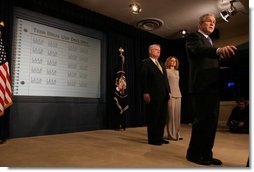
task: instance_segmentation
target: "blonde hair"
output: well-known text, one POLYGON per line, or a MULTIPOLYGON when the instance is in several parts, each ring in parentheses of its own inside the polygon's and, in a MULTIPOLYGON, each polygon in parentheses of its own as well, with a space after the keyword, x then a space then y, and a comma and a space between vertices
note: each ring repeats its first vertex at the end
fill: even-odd
POLYGON ((179 67, 179 61, 177 57, 175 56, 170 56, 166 59, 165 64, 165 66, 168 70, 170 67, 170 62, 172 58, 175 58, 176 60, 176 66, 174 67, 177 71, 179 67))

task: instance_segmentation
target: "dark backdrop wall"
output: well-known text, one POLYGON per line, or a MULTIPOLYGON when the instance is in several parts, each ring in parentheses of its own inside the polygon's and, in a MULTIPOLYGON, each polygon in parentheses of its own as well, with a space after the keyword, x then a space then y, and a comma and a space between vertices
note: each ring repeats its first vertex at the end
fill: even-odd
POLYGON ((124 55, 126 60, 125 65, 127 80, 127 85, 129 109, 126 114, 127 127, 137 127, 146 125, 145 120, 145 116, 142 111, 143 107, 142 97, 139 83, 140 79, 139 71, 143 59, 148 57, 148 45, 155 43, 161 44, 162 49, 161 56, 162 62, 170 55, 175 55, 179 58, 180 64, 180 85, 183 96, 182 101, 182 122, 187 123, 191 121, 190 113, 188 109, 189 102, 187 90, 188 86, 188 64, 186 58, 184 45, 186 39, 172 40, 168 40, 138 29, 120 22, 74 5, 60 0, 51 1, 47 0, 25 0, 21 1, 15 0, 5 1, 1 0, 1 20, 3 20, 8 24, 5 28, 5 43, 7 48, 7 52, 10 62, 11 58, 13 9, 19 7, 36 12, 67 21, 104 32, 107 38, 107 49, 105 63, 107 69, 106 76, 106 81, 105 102, 71 102, 67 103, 43 102, 29 102, 15 103, 15 96, 14 99, 14 104, 10 109, 10 114, 7 110, 4 116, 4 125, 5 137, 13 138, 69 132, 82 131, 101 129, 114 129, 118 128, 118 115, 115 110, 116 106, 113 98, 115 87, 115 83, 116 73, 120 64, 119 47, 123 47, 125 51, 124 55), (30 108, 26 108, 28 105, 30 108))
MULTIPOLYGON (((104 32, 107 39, 107 48, 105 64, 107 69, 106 76, 106 81, 105 102, 86 102, 72 101, 68 102, 56 101, 47 101, 41 100, 31 101, 31 99, 21 100, 17 97, 14 97, 14 104, 10 109, 10 114, 5 114, 5 117, 8 117, 9 136, 10 138, 69 132, 82 131, 110 128, 117 128, 118 123, 115 103, 113 98, 115 86, 115 81, 116 73, 118 69, 120 61, 118 47, 124 48, 126 61, 125 68, 127 77, 129 110, 127 112, 126 117, 127 127, 145 126, 145 118, 142 112, 143 104, 140 93, 139 82, 139 71, 142 59, 148 58, 148 46, 153 43, 159 43, 162 47, 162 61, 169 53, 168 45, 172 42, 144 31, 139 30, 133 27, 71 4, 63 1, 28 0, 20 1, 12 0, 9 4, 5 3, 1 7, 5 13, 2 18, 7 23, 13 23, 13 13, 15 7, 19 7, 39 13, 67 21, 104 32), (5 16, 12 16, 7 18, 5 16)), ((9 31, 6 35, 10 41, 6 42, 9 52, 9 61, 11 61, 11 55, 12 25, 4 28, 9 31)))

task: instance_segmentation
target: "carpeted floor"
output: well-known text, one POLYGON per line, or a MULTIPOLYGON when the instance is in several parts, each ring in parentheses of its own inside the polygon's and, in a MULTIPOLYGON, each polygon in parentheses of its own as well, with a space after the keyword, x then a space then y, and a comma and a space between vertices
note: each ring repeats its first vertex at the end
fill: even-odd
POLYGON ((213 151, 215 157, 221 159, 224 165, 220 166, 204 166, 192 163, 185 159, 186 149, 187 151, 191 130, 191 125, 182 124, 181 134, 184 140, 178 141, 171 141, 170 144, 164 144, 161 146, 155 146, 147 144, 146 133, 146 127, 133 128, 129 128, 125 131, 106 130, 102 130, 43 136, 12 139, 7 140, 5 143, 0 145, 0 166, 5 167, 31 167, 42 168, 40 167, 79 168, 212 168, 221 169, 232 168, 234 169, 245 168, 249 154, 250 146, 249 141, 250 139, 248 134, 233 134, 224 128, 219 128, 216 136, 216 140, 213 151))

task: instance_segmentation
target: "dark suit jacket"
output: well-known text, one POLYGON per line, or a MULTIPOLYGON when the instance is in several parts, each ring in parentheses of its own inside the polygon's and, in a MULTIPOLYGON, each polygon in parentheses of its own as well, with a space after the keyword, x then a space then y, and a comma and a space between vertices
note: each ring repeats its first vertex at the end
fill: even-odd
POLYGON ((161 72, 158 68, 150 58, 146 58, 148 59, 143 60, 143 64, 141 73, 142 87, 142 92, 143 94, 148 93, 150 94, 151 100, 152 101, 160 101, 164 99, 167 100, 169 99, 169 92, 170 90, 168 82, 166 70, 163 64, 164 63, 159 62, 162 67, 163 71, 163 75, 161 72))
POLYGON ((186 43, 186 47, 187 55, 190 67, 189 76, 189 92, 192 93, 217 93, 219 90, 219 57, 216 53, 217 48, 213 47, 205 36, 198 32, 197 32, 190 34, 187 38, 186 43))

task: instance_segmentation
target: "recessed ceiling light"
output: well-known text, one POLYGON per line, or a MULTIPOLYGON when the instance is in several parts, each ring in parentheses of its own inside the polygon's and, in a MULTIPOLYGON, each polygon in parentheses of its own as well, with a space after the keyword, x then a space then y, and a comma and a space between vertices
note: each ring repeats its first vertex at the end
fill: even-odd
POLYGON ((147 31, 151 31, 159 28, 165 23, 161 20, 156 18, 149 18, 141 20, 137 23, 137 27, 147 31))
POLYGON ((139 14, 142 10, 141 6, 137 3, 133 3, 129 5, 129 7, 132 13, 135 14, 139 14))
POLYGON ((181 32, 180 33, 181 37, 183 37, 183 38, 187 36, 188 32, 187 29, 183 29, 179 31, 181 32))

